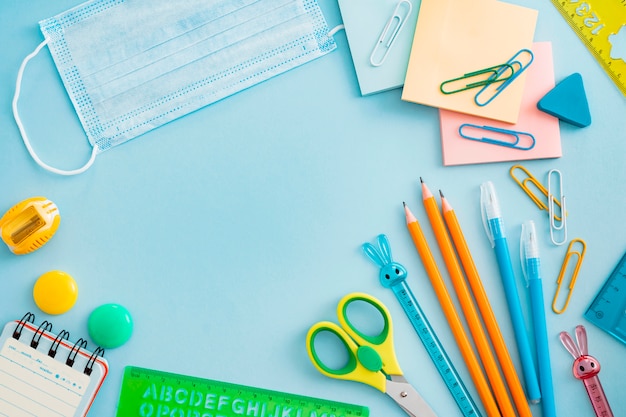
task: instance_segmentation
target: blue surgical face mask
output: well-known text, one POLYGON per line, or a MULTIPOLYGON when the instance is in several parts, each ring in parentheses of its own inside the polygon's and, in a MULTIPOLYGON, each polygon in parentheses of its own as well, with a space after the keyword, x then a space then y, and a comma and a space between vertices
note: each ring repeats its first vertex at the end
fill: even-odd
POLYGON ((24 62, 20 68, 13 105, 14 116, 28 150, 37 163, 47 169, 60 174, 75 174, 88 170, 97 154, 138 136, 166 123, 332 51, 336 46, 316 0, 92 0, 39 23, 45 40, 24 62), (17 105, 24 66, 47 44, 66 89, 93 149, 91 159, 81 168, 70 171, 59 170, 43 163, 32 149, 18 113, 17 105))

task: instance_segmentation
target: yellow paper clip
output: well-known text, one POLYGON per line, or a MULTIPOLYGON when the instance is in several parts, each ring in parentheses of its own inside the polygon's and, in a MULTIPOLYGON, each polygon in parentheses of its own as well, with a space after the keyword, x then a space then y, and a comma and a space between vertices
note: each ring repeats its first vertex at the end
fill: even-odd
POLYGON ((548 174, 548 203, 550 222, 550 236, 554 245, 563 245, 567 240, 567 230, 566 215, 563 214, 566 212, 566 203, 563 188, 562 175, 560 171, 556 169, 551 169, 548 174), (558 200, 554 196, 552 184, 552 177, 554 173, 558 179, 561 206, 559 211, 560 219, 556 215, 556 211, 554 202, 558 200), (558 233, 559 231, 562 238, 560 241, 555 237, 558 233))
POLYGON ((370 55, 370 62, 372 66, 377 67, 382 65, 385 61, 392 47, 412 10, 412 5, 410 1, 406 0, 401 0, 396 6, 392 15, 386 24, 370 55), (385 49, 380 58, 377 57, 379 49, 384 44, 385 49), (393 26, 393 30, 389 37, 390 30, 393 26), (406 4, 406 8, 402 6, 406 4))
POLYGON ((552 309, 556 314, 560 314, 564 312, 568 306, 576 281, 577 277, 585 255, 586 247, 585 241, 577 238, 572 240, 569 245, 557 280, 557 286, 552 305, 552 309), (563 307, 560 310, 556 305, 557 301, 565 273, 567 271, 570 261, 573 256, 577 256, 577 260, 573 270, 568 288, 568 293, 563 307), (573 246, 576 242, 580 243, 582 249, 579 251, 572 250, 573 246))
MULTIPOLYGON (((514 180, 532 200, 541 210, 545 210, 551 213, 547 203, 543 202, 536 194, 532 192, 528 185, 531 184, 535 186, 536 189, 548 199, 548 191, 526 168, 521 165, 513 165, 509 172, 511 176, 514 180), (513 172, 517 169, 523 171, 527 177, 520 181, 513 172)), ((553 197, 554 203, 561 209, 562 209, 561 201, 553 197)), ((560 222, 561 218, 555 213, 552 214, 555 220, 560 222)), ((564 210, 561 210, 560 213, 566 214, 564 210)))

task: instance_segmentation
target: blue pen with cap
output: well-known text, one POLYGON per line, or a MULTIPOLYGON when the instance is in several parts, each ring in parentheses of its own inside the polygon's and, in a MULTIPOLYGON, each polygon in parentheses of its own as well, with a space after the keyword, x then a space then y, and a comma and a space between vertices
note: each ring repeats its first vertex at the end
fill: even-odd
POLYGON ((556 417, 555 401, 553 387, 546 318, 540 267, 540 261, 536 230, 533 221, 525 221, 522 226, 520 248, 522 268, 528 285, 531 308, 531 316, 536 346, 539 380, 542 397, 542 409, 544 417, 556 417))
POLYGON ((523 314, 514 274, 500 207, 494 185, 490 180, 481 185, 481 211, 485 230, 495 252, 509 310, 519 353, 529 401, 534 404, 540 401, 541 395, 529 339, 527 337, 523 314))

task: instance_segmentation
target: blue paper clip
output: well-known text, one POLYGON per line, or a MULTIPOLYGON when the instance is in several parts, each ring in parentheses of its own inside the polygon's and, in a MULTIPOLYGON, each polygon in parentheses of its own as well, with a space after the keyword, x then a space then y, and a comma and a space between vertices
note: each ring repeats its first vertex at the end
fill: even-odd
POLYGON ((464 123, 459 128, 459 134, 462 138, 495 145, 503 146, 526 151, 532 149, 535 145, 535 138, 531 133, 510 130, 488 126, 482 126, 464 123), (476 130, 478 135, 482 131, 490 133, 494 133, 504 138, 505 139, 500 139, 483 136, 470 136, 468 130, 476 130), (529 146, 520 145, 521 137, 525 137, 530 139, 531 143, 529 146))
POLYGON ((412 10, 412 5, 410 1, 406 0, 401 0, 396 6, 392 15, 386 24, 370 55, 370 62, 372 66, 377 67, 382 65, 385 61, 392 47, 412 10), (381 45, 384 45, 385 50, 382 56, 375 62, 376 55, 381 45), (402 14, 403 4, 407 4, 406 11, 402 14), (392 26, 394 24, 392 33, 385 42, 392 26))
POLYGON ((485 87, 493 83, 503 82, 514 76, 515 74, 514 68, 508 64, 501 64, 464 74, 463 76, 445 81, 440 86, 440 91, 444 94, 452 94, 478 87, 485 87), (466 83, 455 90, 449 90, 443 89, 445 85, 457 82, 464 81, 466 83), (467 80, 482 76, 479 80, 467 83, 467 80), (510 71, 510 75, 499 78, 508 70, 510 71))
POLYGON ((533 62, 534 58, 533 52, 527 49, 521 49, 505 64, 513 68, 513 75, 504 79, 499 79, 499 74, 492 75, 495 81, 486 85, 475 95, 475 103, 479 106, 485 106, 491 102, 494 99, 507 87, 533 62), (489 88, 493 83, 503 81, 501 84, 497 85, 489 97, 485 102, 481 102, 479 98, 482 94, 489 90, 489 88), (521 54, 528 54, 529 58, 526 64, 522 63, 518 58, 521 54))

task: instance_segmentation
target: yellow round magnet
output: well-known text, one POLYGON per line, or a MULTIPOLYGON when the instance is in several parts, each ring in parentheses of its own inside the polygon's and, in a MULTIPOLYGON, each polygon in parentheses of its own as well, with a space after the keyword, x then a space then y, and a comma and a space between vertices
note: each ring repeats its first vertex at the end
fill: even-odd
POLYGON ((75 280, 68 274, 59 270, 54 270, 45 273, 39 277, 34 286, 33 293, 34 300, 37 306, 44 312, 48 314, 55 315, 62 314, 70 310, 74 305, 78 296, 78 288, 75 280))

